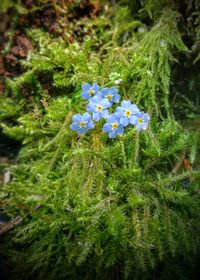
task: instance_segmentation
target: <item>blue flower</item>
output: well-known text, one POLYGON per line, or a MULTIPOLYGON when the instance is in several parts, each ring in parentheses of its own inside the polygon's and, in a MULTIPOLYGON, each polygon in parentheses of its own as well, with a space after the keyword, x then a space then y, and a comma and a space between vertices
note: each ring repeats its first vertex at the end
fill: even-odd
POLYGON ((87 111, 93 113, 93 118, 95 121, 99 121, 101 117, 102 118, 106 118, 109 114, 108 110, 106 109, 109 108, 111 105, 107 98, 102 98, 101 94, 100 96, 96 96, 91 99, 87 107, 87 111))
POLYGON ((130 124, 134 124, 136 114, 138 114, 140 112, 137 106, 136 105, 131 103, 131 101, 122 101, 121 106, 116 108, 116 114, 120 119, 120 124, 124 125, 122 126, 127 126, 130 122, 130 124))
POLYGON ((107 118, 107 123, 105 124, 104 125, 102 130, 105 132, 109 133, 109 138, 113 138, 116 137, 117 134, 123 135, 124 131, 124 129, 122 125, 120 123, 120 119, 114 114, 110 114, 107 118))
POLYGON ((148 123, 150 119, 150 117, 147 113, 141 112, 140 112, 135 116, 134 117, 133 124, 135 125, 137 130, 139 131, 142 130, 146 130, 148 126, 148 123))
POLYGON ((118 93, 118 89, 117 89, 113 87, 112 88, 108 89, 110 88, 106 88, 102 89, 101 94, 102 92, 102 97, 105 98, 107 98, 111 104, 112 105, 114 103, 118 103, 120 99, 120 95, 118 93))
POLYGON ((74 115, 72 119, 73 119, 73 123, 70 126, 71 129, 77 131, 79 136, 80 135, 86 133, 87 131, 92 129, 94 128, 94 124, 89 113, 84 113, 83 115, 79 114, 74 115))
POLYGON ((85 100, 89 99, 93 97, 97 94, 99 89, 99 85, 97 83, 93 83, 92 87, 89 83, 84 83, 82 86, 82 90, 81 94, 80 94, 83 99, 85 100))

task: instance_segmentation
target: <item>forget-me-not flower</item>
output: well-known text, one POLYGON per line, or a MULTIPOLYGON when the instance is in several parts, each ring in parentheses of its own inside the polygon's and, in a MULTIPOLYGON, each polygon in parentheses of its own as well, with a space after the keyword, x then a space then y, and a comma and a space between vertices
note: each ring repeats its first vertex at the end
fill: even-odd
POLYGON ((97 96, 96 96, 91 99, 87 107, 87 111, 93 113, 93 118, 95 121, 99 121, 102 118, 106 118, 109 114, 108 110, 107 109, 112 106, 111 105, 108 99, 104 98, 103 99, 101 95, 97 96))
POLYGON ((117 135, 120 134, 118 135, 123 135, 124 131, 124 129, 122 125, 120 124, 120 120, 115 114, 111 114, 107 117, 107 121, 105 125, 104 123, 103 130, 102 128, 103 131, 108 133, 109 134, 109 138, 113 138, 117 135))
POLYGON ((133 123, 138 131, 142 130, 146 130, 148 126, 148 123, 150 119, 150 117, 148 113, 140 112, 135 116, 133 123))
POLYGON ((134 124, 136 114, 138 114, 140 112, 137 106, 137 105, 131 103, 131 101, 124 101, 126 100, 122 101, 121 106, 116 108, 116 114, 120 119, 120 124, 124 125, 122 126, 127 126, 130 122, 130 124, 134 124))
POLYGON ((93 83, 92 87, 89 83, 84 83, 82 86, 82 90, 81 94, 80 94, 82 98, 86 100, 91 98, 95 96, 98 93, 99 89, 99 85, 97 83, 93 83))
POLYGON ((107 98, 112 106, 113 103, 118 103, 120 99, 120 95, 118 93, 118 89, 117 89, 114 87, 110 88, 111 89, 107 88, 103 88, 101 92, 102 93, 102 97, 105 98, 107 98))
POLYGON ((86 112, 82 116, 81 114, 77 114, 72 117, 73 122, 70 126, 71 129, 77 131, 79 136, 80 135, 85 133, 89 130, 93 129, 94 127, 94 123, 90 114, 86 112))

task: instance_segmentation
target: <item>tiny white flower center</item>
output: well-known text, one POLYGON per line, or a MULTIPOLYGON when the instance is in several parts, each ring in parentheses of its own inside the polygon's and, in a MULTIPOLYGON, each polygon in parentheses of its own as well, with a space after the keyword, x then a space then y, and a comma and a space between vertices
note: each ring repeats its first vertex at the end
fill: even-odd
POLYGON ((139 124, 142 124, 143 122, 143 118, 139 118, 138 121, 139 124))
POLYGON ((81 128, 86 126, 86 123, 82 121, 81 120, 79 124, 81 128))
POLYGON ((115 123, 112 123, 112 129, 117 129, 119 125, 117 122, 113 122, 115 123))
POLYGON ((106 95, 107 100, 108 99, 112 99, 112 95, 111 94, 107 94, 109 95, 106 95))
POLYGON ((94 96, 94 92, 95 94, 94 90, 90 89, 89 91, 89 95, 92 96, 94 96))
POLYGON ((125 116, 128 117, 132 116, 131 115, 131 111, 130 110, 126 110, 125 112, 125 116))
POLYGON ((103 108, 102 105, 97 105, 96 107, 97 111, 101 112, 103 108))

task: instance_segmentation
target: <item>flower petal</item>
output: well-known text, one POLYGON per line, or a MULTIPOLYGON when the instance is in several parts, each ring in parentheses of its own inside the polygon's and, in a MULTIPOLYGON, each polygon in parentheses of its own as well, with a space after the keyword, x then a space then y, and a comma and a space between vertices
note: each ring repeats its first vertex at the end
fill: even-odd
POLYGON ((92 129, 94 128, 94 123, 91 119, 87 125, 89 131, 89 129, 92 129))
POLYGON ((141 130, 141 126, 138 124, 137 123, 136 128, 139 132, 141 130))
POLYGON ((90 112, 94 112, 96 108, 95 104, 91 101, 87 106, 87 111, 90 112))
POLYGON ((120 95, 119 94, 115 94, 112 99, 114 103, 118 103, 120 99, 120 95))
POLYGON ((72 123, 70 126, 71 129, 74 130, 79 130, 80 127, 78 123, 72 123))
POLYGON ((73 122, 80 122, 82 118, 81 114, 77 114, 72 117, 73 122))
POLYGON ((138 121, 138 116, 134 115, 130 116, 130 121, 129 119, 130 123, 130 124, 135 125, 138 121))
POLYGON ((88 83, 84 83, 82 86, 83 91, 89 91, 91 87, 92 86, 88 83))
POLYGON ((124 126, 127 126, 129 123, 129 119, 125 117, 124 117, 120 119, 120 124, 124 126))
POLYGON ((101 117, 106 119, 108 117, 109 113, 109 111, 107 110, 103 110, 101 114, 101 117))
POLYGON ((100 117, 100 113, 98 112, 93 112, 93 118, 95 121, 99 121, 101 116, 100 117))
POLYGON ((101 103, 102 99, 101 95, 98 95, 94 96, 91 100, 95 105, 97 105, 101 103))
POLYGON ((99 86, 95 81, 92 86, 92 88, 94 91, 98 91, 99 87, 99 86))
POLYGON ((116 132, 117 131, 113 130, 109 132, 109 138, 114 138, 116 136, 116 132))
POLYGON ((82 120, 86 122, 90 120, 91 119, 91 115, 87 112, 83 114, 82 119, 82 120))
POLYGON ((103 97, 106 97, 104 96, 108 95, 109 91, 109 89, 107 88, 103 88, 101 91, 103 97))
POLYGON ((118 110, 115 113, 116 118, 120 118, 124 116, 124 111, 123 110, 121 110, 121 108, 119 108, 119 107, 117 108, 118 110), (119 108, 119 109, 118 108, 119 108))
POLYGON ((82 127, 84 128, 80 128, 77 132, 78 132, 78 135, 85 134, 83 133, 87 132, 88 129, 86 127, 82 127))
POLYGON ((131 104, 130 109, 133 114, 135 114, 139 113, 139 109, 138 109, 137 105, 133 104, 131 104))
POLYGON ((109 123, 116 122, 116 118, 115 114, 110 114, 107 118, 107 122, 109 123))
POLYGON ((105 123, 102 129, 104 132, 109 132, 112 128, 111 124, 110 123, 106 123, 106 125, 105 123))
POLYGON ((122 100, 121 107, 124 108, 125 108, 125 109, 130 107, 131 105, 131 101, 124 100, 123 102, 122 100))
POLYGON ((147 123, 143 123, 141 126, 142 129, 145 130, 147 129, 148 125, 147 123))
POLYGON ((117 133, 121 135, 125 134, 124 133, 124 128, 121 126, 119 126, 117 130, 117 133))
POLYGON ((107 98, 103 98, 105 99, 102 99, 101 103, 104 109, 106 109, 110 107, 111 107, 111 105, 108 99, 107 98))
POLYGON ((113 88, 110 88, 110 93, 114 95, 118 93, 118 89, 115 88, 115 87, 111 87, 113 88))
POLYGON ((90 97, 88 92, 86 91, 82 91, 84 92, 81 92, 80 96, 85 100, 89 99, 89 97, 90 97))

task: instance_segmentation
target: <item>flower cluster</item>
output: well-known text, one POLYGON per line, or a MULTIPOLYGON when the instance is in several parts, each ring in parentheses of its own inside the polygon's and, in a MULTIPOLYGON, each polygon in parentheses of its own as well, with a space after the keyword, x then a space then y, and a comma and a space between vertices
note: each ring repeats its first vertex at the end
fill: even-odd
POLYGON ((120 97, 118 90, 114 87, 101 89, 97 83, 93 83, 91 86, 89 83, 83 83, 82 88, 81 96, 84 100, 88 100, 89 102, 87 106, 87 112, 82 115, 81 114, 77 114, 73 116, 73 122, 70 126, 71 129, 77 131, 79 135, 83 134, 90 130, 94 128, 94 121, 98 122, 101 118, 106 120, 106 122, 103 126, 102 130, 108 134, 110 138, 114 138, 118 135, 124 135, 124 128, 130 125, 134 125, 138 131, 147 129, 150 118, 148 114, 140 111, 136 105, 131 103, 131 101, 125 100, 121 101, 121 106, 116 107, 115 113, 110 111, 113 110, 113 105, 119 103, 120 97))

